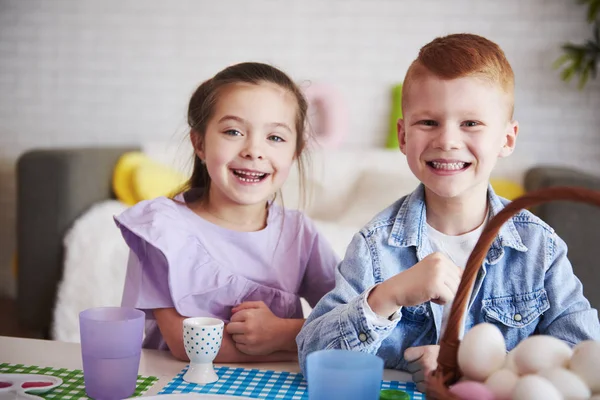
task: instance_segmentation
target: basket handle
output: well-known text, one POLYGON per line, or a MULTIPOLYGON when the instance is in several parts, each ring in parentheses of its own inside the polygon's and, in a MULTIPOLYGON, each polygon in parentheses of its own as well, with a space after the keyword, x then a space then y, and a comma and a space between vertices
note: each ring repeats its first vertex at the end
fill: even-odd
POLYGON ((600 207, 600 192, 579 187, 551 187, 530 192, 516 199, 510 203, 488 222, 483 231, 468 260, 453 302, 446 329, 440 341, 440 351, 438 357, 438 367, 434 374, 435 380, 441 379, 444 385, 447 386, 457 381, 461 376, 457 360, 458 349, 460 342, 458 337, 460 329, 470 296, 474 281, 492 243, 503 224, 520 211, 525 208, 552 201, 567 200, 595 205, 600 207))

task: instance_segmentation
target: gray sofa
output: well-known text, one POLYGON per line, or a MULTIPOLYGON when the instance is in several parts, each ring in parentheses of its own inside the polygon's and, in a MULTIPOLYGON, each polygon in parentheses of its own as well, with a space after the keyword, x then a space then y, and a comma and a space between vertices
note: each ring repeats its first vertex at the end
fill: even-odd
MULTIPOLYGON (((584 293, 594 308, 600 310, 600 267, 596 265, 598 261, 595 250, 600 242, 600 208, 582 203, 556 201, 543 204, 531 210, 537 215, 555 229, 557 233, 568 245, 568 257, 572 264, 575 273, 584 285, 584 293)), ((541 166, 530 169, 527 173, 524 182, 527 192, 542 188, 560 186, 578 186, 600 191, 600 177, 572 169, 552 166, 541 166)))
MULTIPOLYGON (((63 257, 63 236, 76 218, 96 202, 114 197, 111 188, 111 179, 114 166, 119 157, 125 152, 138 149, 131 147, 37 150, 27 152, 20 157, 17 168, 17 255, 19 263, 17 307, 21 326, 37 337, 48 338, 57 287, 62 275, 63 257)), ((600 210, 581 204, 558 202, 540 206, 535 211, 539 216, 553 226, 570 247, 569 255, 576 273, 584 283, 585 294, 595 308, 600 308, 600 269, 595 267, 595 259, 596 229, 600 224, 600 210)), ((527 172, 525 186, 528 191, 549 186, 577 185, 600 190, 600 179, 574 170, 552 167, 538 167, 527 172)))
POLYGON ((20 157, 17 164, 17 251, 18 267, 17 290, 17 308, 20 325, 34 337, 49 338, 51 320, 58 284, 62 278, 63 256, 62 238, 76 218, 96 202, 114 197, 111 188, 112 172, 118 158, 127 151, 137 150, 133 147, 115 147, 113 148, 89 148, 38 150, 29 151, 20 157))

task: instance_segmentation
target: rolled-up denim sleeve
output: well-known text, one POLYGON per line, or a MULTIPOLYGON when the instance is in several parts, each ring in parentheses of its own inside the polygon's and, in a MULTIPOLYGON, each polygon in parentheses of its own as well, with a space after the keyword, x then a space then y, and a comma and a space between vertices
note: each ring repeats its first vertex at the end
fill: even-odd
POLYGON ((567 257, 567 247, 564 241, 552 232, 547 240, 548 248, 546 260, 548 267, 545 278, 545 286, 548 296, 550 307, 544 314, 538 326, 539 332, 559 338, 572 345, 584 340, 600 340, 600 326, 597 309, 591 308, 589 301, 584 296, 581 281, 575 276, 570 262, 567 257))
POLYGON ((382 342, 396 326, 400 319, 395 319, 385 326, 374 325, 367 316, 365 308, 365 297, 368 293, 368 289, 377 283, 374 277, 374 259, 366 239, 362 233, 356 233, 348 248, 344 260, 337 265, 335 277, 335 288, 320 300, 309 316, 297 338, 300 366, 305 373, 305 363, 307 355, 314 351, 326 349, 345 349, 361 351, 376 354, 382 342))

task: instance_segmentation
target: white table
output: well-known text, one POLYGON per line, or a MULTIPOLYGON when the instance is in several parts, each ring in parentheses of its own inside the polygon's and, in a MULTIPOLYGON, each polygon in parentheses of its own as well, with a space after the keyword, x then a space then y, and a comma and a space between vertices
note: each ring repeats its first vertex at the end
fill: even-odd
MULTIPOLYGON (((83 369, 79 344, 44 340, 17 338, 0 336, 0 363, 7 363, 31 365, 47 367, 75 369, 83 369)), ((143 349, 139 369, 139 375, 156 376, 159 380, 145 393, 148 395, 157 393, 188 364, 177 360, 168 352, 155 350, 143 349)), ((297 362, 277 362, 270 363, 222 364, 231 367, 256 368, 255 369, 294 372, 300 372, 297 362)), ((384 370, 384 380, 411 381, 410 375, 404 372, 393 370, 384 370)))

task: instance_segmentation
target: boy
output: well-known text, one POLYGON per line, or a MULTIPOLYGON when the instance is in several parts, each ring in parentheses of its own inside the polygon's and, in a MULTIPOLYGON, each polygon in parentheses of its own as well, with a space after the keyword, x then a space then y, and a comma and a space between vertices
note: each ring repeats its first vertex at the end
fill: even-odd
MULTIPOLYGON (((489 184, 489 178, 498 158, 508 156, 514 151, 519 125, 513 119, 514 74, 502 50, 494 43, 478 35, 456 34, 436 39, 422 48, 407 72, 403 88, 403 120, 398 121, 399 148, 406 156, 410 169, 422 183, 417 189, 380 213, 355 236, 336 272, 336 287, 317 304, 297 338, 301 366, 304 370, 306 355, 316 350, 338 348, 374 353, 384 359, 385 367, 408 370, 422 391, 425 376, 436 367, 439 341, 466 262, 488 219, 497 214, 507 202, 496 195, 489 184)), ((504 224, 488 253, 473 288, 463 330, 485 321, 493 323, 503 332, 508 350, 514 348, 518 342, 535 333, 551 335, 573 344, 586 339, 600 339, 598 315, 583 295, 581 283, 574 275, 566 254, 566 245, 549 226, 527 211, 522 211, 504 224)))

